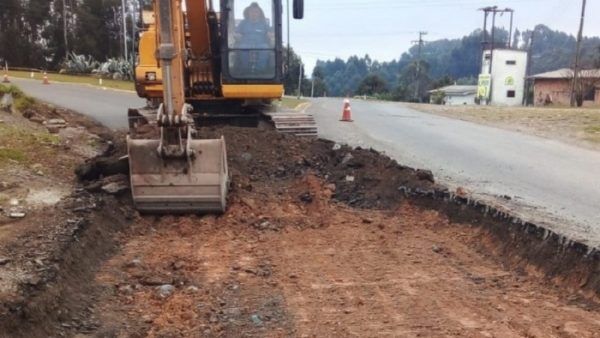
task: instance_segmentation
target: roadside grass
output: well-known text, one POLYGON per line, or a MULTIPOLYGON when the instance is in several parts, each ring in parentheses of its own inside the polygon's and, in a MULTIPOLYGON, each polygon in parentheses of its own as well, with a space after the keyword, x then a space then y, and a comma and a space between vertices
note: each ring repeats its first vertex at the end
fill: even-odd
MULTIPOLYGON (((109 79, 102 79, 102 85, 99 84, 99 79, 93 76, 81 75, 72 75, 52 73, 46 73, 50 82, 59 82, 83 84, 116 89, 133 91, 135 90, 134 83, 130 81, 115 80, 109 79)), ((21 71, 8 71, 9 77, 26 78, 30 79, 31 72, 21 71)), ((37 80, 42 81, 43 77, 43 73, 38 72, 34 72, 34 79, 37 80)))
MULTIPOLYGON (((48 158, 53 158, 59 155, 58 145, 60 145, 60 136, 51 134, 44 129, 30 127, 26 124, 18 123, 9 123, 5 122, 0 124, 0 167, 8 165, 11 163, 30 164, 36 161, 41 161, 48 158)), ((4 85, 0 85, 0 94, 10 93, 13 97, 14 103, 14 108, 18 111, 22 111, 29 108, 34 108, 36 104, 35 100, 27 96, 17 87, 13 85, 9 86, 4 85)))
POLYGON ((591 142, 598 143, 600 144, 600 124, 596 125, 594 125, 586 127, 584 131, 585 131, 586 135, 586 139, 591 142))
POLYGON ((549 138, 576 142, 582 141, 596 148, 600 145, 600 108, 594 107, 571 108, 567 107, 506 107, 484 106, 448 106, 424 104, 408 104, 409 107, 420 111, 472 122, 499 127, 549 138))
POLYGON ((279 101, 279 105, 284 108, 292 109, 296 109, 297 108, 301 105, 309 101, 306 101, 308 100, 294 98, 292 97, 284 97, 279 101))
POLYGON ((0 162, 1 160, 3 164, 7 161, 12 161, 20 163, 25 161, 27 159, 26 158, 25 154, 21 151, 17 149, 0 148, 0 162))
POLYGON ((24 126, 0 124, 0 167, 7 164, 12 161, 22 164, 31 164, 49 157, 56 157, 59 152, 58 147, 60 144, 60 139, 58 135, 51 134, 45 131, 32 130, 24 126))

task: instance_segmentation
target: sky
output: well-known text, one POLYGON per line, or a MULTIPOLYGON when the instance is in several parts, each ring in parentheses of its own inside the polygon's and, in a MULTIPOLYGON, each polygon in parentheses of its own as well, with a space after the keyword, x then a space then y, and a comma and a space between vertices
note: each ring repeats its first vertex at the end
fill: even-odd
MULTIPOLYGON (((417 40, 419 31, 428 31, 424 40, 431 40, 459 38, 483 26, 483 13, 477 10, 482 7, 497 5, 500 8, 511 8, 515 10, 514 26, 521 30, 531 29, 538 24, 544 24, 555 30, 561 30, 573 35, 577 34, 581 12, 581 0, 500 0, 496 1, 474 0, 305 0, 305 18, 301 20, 293 20, 290 29, 292 46, 302 58, 310 75, 317 60, 333 59, 337 57, 345 59, 353 55, 363 56, 368 53, 373 60, 388 61, 398 58, 411 47, 412 41, 417 40)), ((600 0, 588 0, 584 30, 584 35, 593 36, 600 36, 600 20, 592 20, 593 15, 600 13, 600 0)), ((509 27, 509 16, 497 17, 497 27, 509 27)))

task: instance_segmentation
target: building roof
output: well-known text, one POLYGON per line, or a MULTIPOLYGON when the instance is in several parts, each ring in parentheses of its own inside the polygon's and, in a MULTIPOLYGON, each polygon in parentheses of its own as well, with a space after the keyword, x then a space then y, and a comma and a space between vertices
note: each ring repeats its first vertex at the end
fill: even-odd
MULTIPOLYGON (((568 79, 573 78, 574 70, 567 68, 557 70, 553 71, 529 76, 529 78, 534 79, 568 79)), ((600 69, 590 69, 586 70, 580 70, 580 77, 583 78, 593 79, 596 78, 600 79, 600 69)))
POLYGON ((448 86, 429 91, 430 93, 443 92, 447 95, 452 96, 465 96, 475 94, 477 91, 477 86, 475 85, 452 85, 448 86))

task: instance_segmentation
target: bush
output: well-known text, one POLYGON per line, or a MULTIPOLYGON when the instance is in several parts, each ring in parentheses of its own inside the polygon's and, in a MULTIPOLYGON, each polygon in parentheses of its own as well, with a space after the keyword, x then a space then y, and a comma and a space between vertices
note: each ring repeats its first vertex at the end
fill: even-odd
POLYGON ((78 55, 72 52, 71 52, 63 62, 61 68, 61 73, 72 74, 90 74, 100 66, 100 63, 93 58, 92 56, 78 55))
POLYGON ((133 80, 132 67, 130 62, 126 60, 122 59, 116 59, 112 58, 99 65, 97 69, 93 71, 93 73, 101 76, 106 77, 117 80, 133 80))

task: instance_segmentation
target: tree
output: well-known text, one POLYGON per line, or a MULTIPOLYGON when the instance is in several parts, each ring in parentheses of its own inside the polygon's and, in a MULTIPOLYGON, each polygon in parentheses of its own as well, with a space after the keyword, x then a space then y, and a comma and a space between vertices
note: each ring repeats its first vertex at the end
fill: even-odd
POLYGON ((363 79, 360 84, 357 90, 357 94, 364 95, 373 96, 377 94, 381 94, 387 91, 387 83, 382 77, 377 74, 370 74, 363 79))
POLYGON ((287 95, 296 95, 298 90, 299 79, 300 75, 300 71, 302 70, 302 82, 304 82, 306 78, 303 64, 301 58, 295 53, 293 49, 287 50, 287 48, 284 52, 284 60, 283 60, 285 68, 284 81, 284 90, 287 95))
MULTIPOLYGON (((312 81, 314 81, 314 95, 316 97, 321 97, 326 96, 328 91, 327 86, 324 80, 325 75, 324 74, 323 69, 318 66, 314 68, 312 76, 312 81)), ((311 84, 311 88, 312 86, 313 84, 311 84)))

